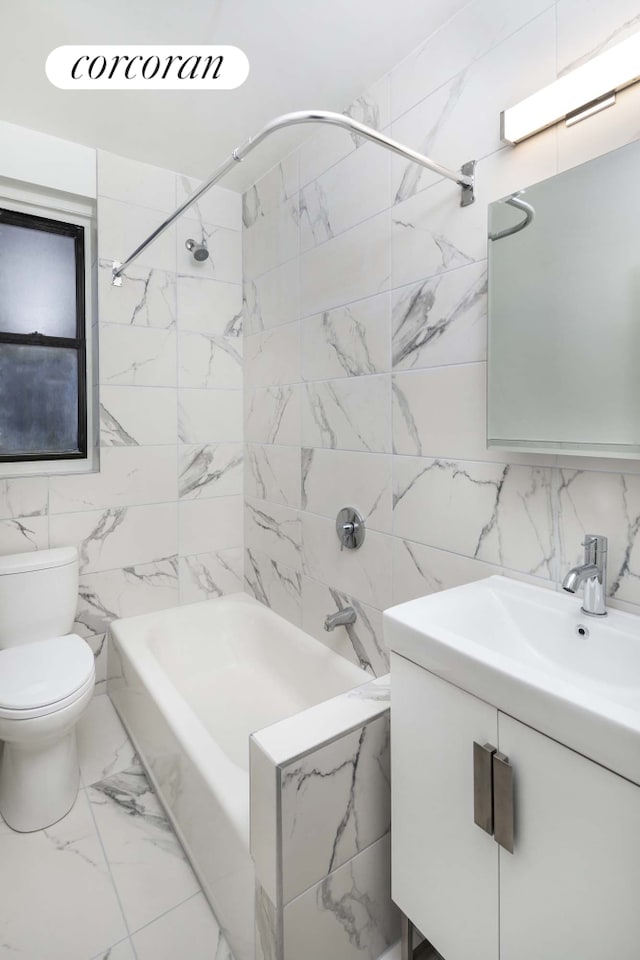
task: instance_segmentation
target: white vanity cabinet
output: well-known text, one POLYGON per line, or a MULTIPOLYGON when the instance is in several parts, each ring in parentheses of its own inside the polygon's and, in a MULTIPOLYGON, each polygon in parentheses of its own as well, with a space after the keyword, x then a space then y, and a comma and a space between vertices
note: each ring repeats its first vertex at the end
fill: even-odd
POLYGON ((392 893, 397 905, 447 960, 637 960, 640 956, 640 787, 521 723, 394 652, 392 661, 392 893), (506 757, 513 770, 514 853, 508 852, 474 822, 474 743, 490 744, 506 757))

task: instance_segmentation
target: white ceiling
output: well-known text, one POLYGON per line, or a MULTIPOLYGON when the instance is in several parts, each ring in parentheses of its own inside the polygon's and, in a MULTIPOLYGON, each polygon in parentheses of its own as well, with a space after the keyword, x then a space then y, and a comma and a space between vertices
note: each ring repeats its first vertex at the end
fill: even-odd
MULTIPOLYGON (((469 0, 189 0, 0 0, 0 119, 203 178, 239 144, 277 114, 305 108, 342 110, 469 0), (45 77, 44 62, 55 46, 74 43, 208 43, 237 45, 247 53, 251 67, 249 78, 238 90, 207 92, 63 91, 53 87, 45 77)), ((225 181, 225 185, 243 190, 310 132, 303 129, 274 136, 225 181)))

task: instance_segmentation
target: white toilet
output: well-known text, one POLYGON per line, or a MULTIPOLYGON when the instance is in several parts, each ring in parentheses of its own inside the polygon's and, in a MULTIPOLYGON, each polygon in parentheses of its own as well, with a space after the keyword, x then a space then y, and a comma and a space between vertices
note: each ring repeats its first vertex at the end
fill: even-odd
POLYGON ((0 812, 8 825, 19 832, 29 832, 45 828, 63 817, 75 802, 79 783, 75 725, 91 700, 95 678, 94 658, 88 643, 70 632, 76 612, 78 591, 78 559, 76 548, 61 548, 0 557, 0 739, 3 743, 0 761, 0 812))

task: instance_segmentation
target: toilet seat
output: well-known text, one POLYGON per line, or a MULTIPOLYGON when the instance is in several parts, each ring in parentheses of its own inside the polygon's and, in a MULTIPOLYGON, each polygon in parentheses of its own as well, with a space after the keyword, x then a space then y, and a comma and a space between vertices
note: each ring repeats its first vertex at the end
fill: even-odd
POLYGON ((64 708, 79 698, 94 683, 95 667, 93 653, 85 640, 74 634, 14 646, 0 651, 0 717, 8 719, 28 719, 53 713, 64 708))

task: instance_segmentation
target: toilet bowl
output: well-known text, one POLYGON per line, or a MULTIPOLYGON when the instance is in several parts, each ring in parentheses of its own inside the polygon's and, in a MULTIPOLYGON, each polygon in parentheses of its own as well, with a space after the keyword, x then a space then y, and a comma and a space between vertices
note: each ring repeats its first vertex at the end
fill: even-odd
POLYGON ((0 812, 8 825, 19 832, 29 832, 45 828, 63 817, 71 808, 77 795, 79 780, 75 727, 92 696, 95 679, 94 657, 86 641, 74 634, 56 632, 71 628, 77 603, 78 561, 74 547, 40 552, 32 556, 0 557, 0 740, 3 746, 0 761, 0 812))

